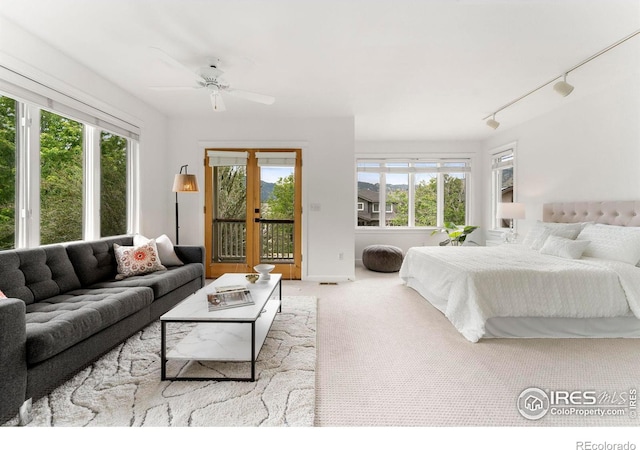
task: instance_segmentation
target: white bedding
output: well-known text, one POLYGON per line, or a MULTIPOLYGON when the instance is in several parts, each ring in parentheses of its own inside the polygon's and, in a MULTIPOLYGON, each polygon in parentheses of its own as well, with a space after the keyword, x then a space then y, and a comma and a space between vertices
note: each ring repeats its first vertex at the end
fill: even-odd
POLYGON ((640 317, 640 268, 626 263, 586 257, 576 260, 545 255, 520 244, 508 244, 494 247, 413 247, 407 252, 400 270, 400 277, 411 287, 421 286, 426 289, 417 289, 432 303, 439 308, 466 339, 476 343, 484 334, 487 319, 501 317, 538 317, 583 318, 640 317))

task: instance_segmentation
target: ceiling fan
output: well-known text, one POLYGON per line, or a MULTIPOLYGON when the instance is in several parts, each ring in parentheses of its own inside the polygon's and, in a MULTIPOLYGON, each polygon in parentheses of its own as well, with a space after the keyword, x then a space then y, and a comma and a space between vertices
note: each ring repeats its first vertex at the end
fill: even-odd
POLYGON ((231 88, 229 84, 220 77, 225 73, 218 67, 219 61, 216 57, 208 66, 202 67, 196 71, 193 71, 160 49, 155 47, 150 47, 150 50, 154 52, 162 61, 190 76, 196 84, 189 86, 151 86, 150 89, 161 90, 206 89, 209 94, 213 110, 218 112, 227 110, 222 97, 223 93, 247 100, 263 104, 270 105, 274 103, 275 98, 271 96, 231 88))

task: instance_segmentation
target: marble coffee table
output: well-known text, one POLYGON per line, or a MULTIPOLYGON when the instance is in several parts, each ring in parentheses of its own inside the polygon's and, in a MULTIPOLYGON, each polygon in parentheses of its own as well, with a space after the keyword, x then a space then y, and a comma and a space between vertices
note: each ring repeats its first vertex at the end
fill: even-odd
POLYGON ((282 274, 271 274, 270 280, 259 280, 253 284, 247 282, 244 274, 225 274, 190 296, 160 317, 161 325, 161 380, 184 380, 255 381, 255 363, 270 328, 276 315, 281 309, 282 290, 281 281, 282 274), (251 362, 251 375, 247 378, 167 376, 167 364, 169 360, 201 361, 251 362), (256 304, 210 312, 208 309, 207 294, 212 292, 216 286, 232 286, 235 285, 247 285, 256 304), (167 349, 167 324, 193 322, 198 324, 193 330, 170 349, 167 349))

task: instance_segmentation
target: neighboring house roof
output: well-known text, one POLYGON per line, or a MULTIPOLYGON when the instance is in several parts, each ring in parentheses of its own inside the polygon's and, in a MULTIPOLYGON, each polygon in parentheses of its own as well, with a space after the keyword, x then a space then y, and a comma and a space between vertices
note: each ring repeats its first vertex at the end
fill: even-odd
POLYGON ((358 190, 358 199, 362 199, 369 202, 374 203, 378 202, 379 200, 379 194, 378 192, 367 189, 362 189, 364 190, 358 190))

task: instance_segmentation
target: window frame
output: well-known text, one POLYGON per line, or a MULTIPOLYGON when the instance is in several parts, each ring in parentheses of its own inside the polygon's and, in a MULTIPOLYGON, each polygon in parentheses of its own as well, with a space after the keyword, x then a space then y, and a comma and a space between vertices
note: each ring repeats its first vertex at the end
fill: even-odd
POLYGON ((429 230, 442 228, 444 224, 444 174, 464 173, 465 185, 465 223, 460 225, 467 225, 471 216, 471 188, 473 155, 462 155, 454 157, 388 157, 377 155, 373 156, 357 155, 355 162, 355 195, 357 204, 359 178, 358 173, 363 172, 376 173, 380 176, 378 208, 376 202, 372 202, 372 213, 379 213, 378 225, 372 226, 360 226, 356 214, 355 225, 357 231, 376 230, 429 230), (390 172, 408 174, 408 200, 409 208, 406 226, 391 226, 386 224, 386 214, 393 213, 393 204, 387 212, 386 206, 382 212, 379 204, 387 204, 386 189, 386 178, 385 174, 390 172), (415 173, 432 173, 436 175, 437 215, 435 226, 415 226, 415 173), (399 167, 398 164, 407 164, 406 171, 403 171, 404 167, 399 167), (456 166, 450 164, 461 164, 456 166))
MULTIPOLYGON (((123 137, 127 142, 127 184, 126 188, 127 216, 127 234, 134 234, 138 227, 138 205, 137 201, 138 183, 137 173, 139 146, 138 135, 127 132, 123 135, 115 131, 113 127, 101 126, 86 122, 86 114, 79 114, 82 118, 68 112, 72 108, 66 108, 44 107, 6 89, 0 89, 0 96, 8 97, 16 101, 17 128, 16 133, 16 175, 14 181, 16 185, 15 219, 16 223, 15 249, 36 247, 40 245, 40 224, 41 220, 40 207, 40 135, 41 111, 46 111, 81 123, 83 127, 83 140, 82 144, 83 158, 83 223, 82 240, 93 240, 101 238, 100 225, 100 161, 101 157, 100 134, 103 131, 123 137)), ((96 118, 95 123, 107 125, 107 123, 96 118)), ((49 102, 55 106, 59 103, 49 102)), ((0 79, 0 88, 3 83, 0 79)))
POLYGON ((490 157, 491 181, 491 229, 497 231, 503 231, 509 228, 500 226, 501 221, 497 217, 497 208, 502 199, 502 189, 501 172, 511 167, 513 180, 512 187, 512 202, 517 202, 517 194, 516 183, 517 179, 516 160, 516 156, 517 142, 512 142, 507 144, 494 148, 489 151, 490 157), (501 162, 500 159, 511 156, 509 162, 505 163, 501 162))

